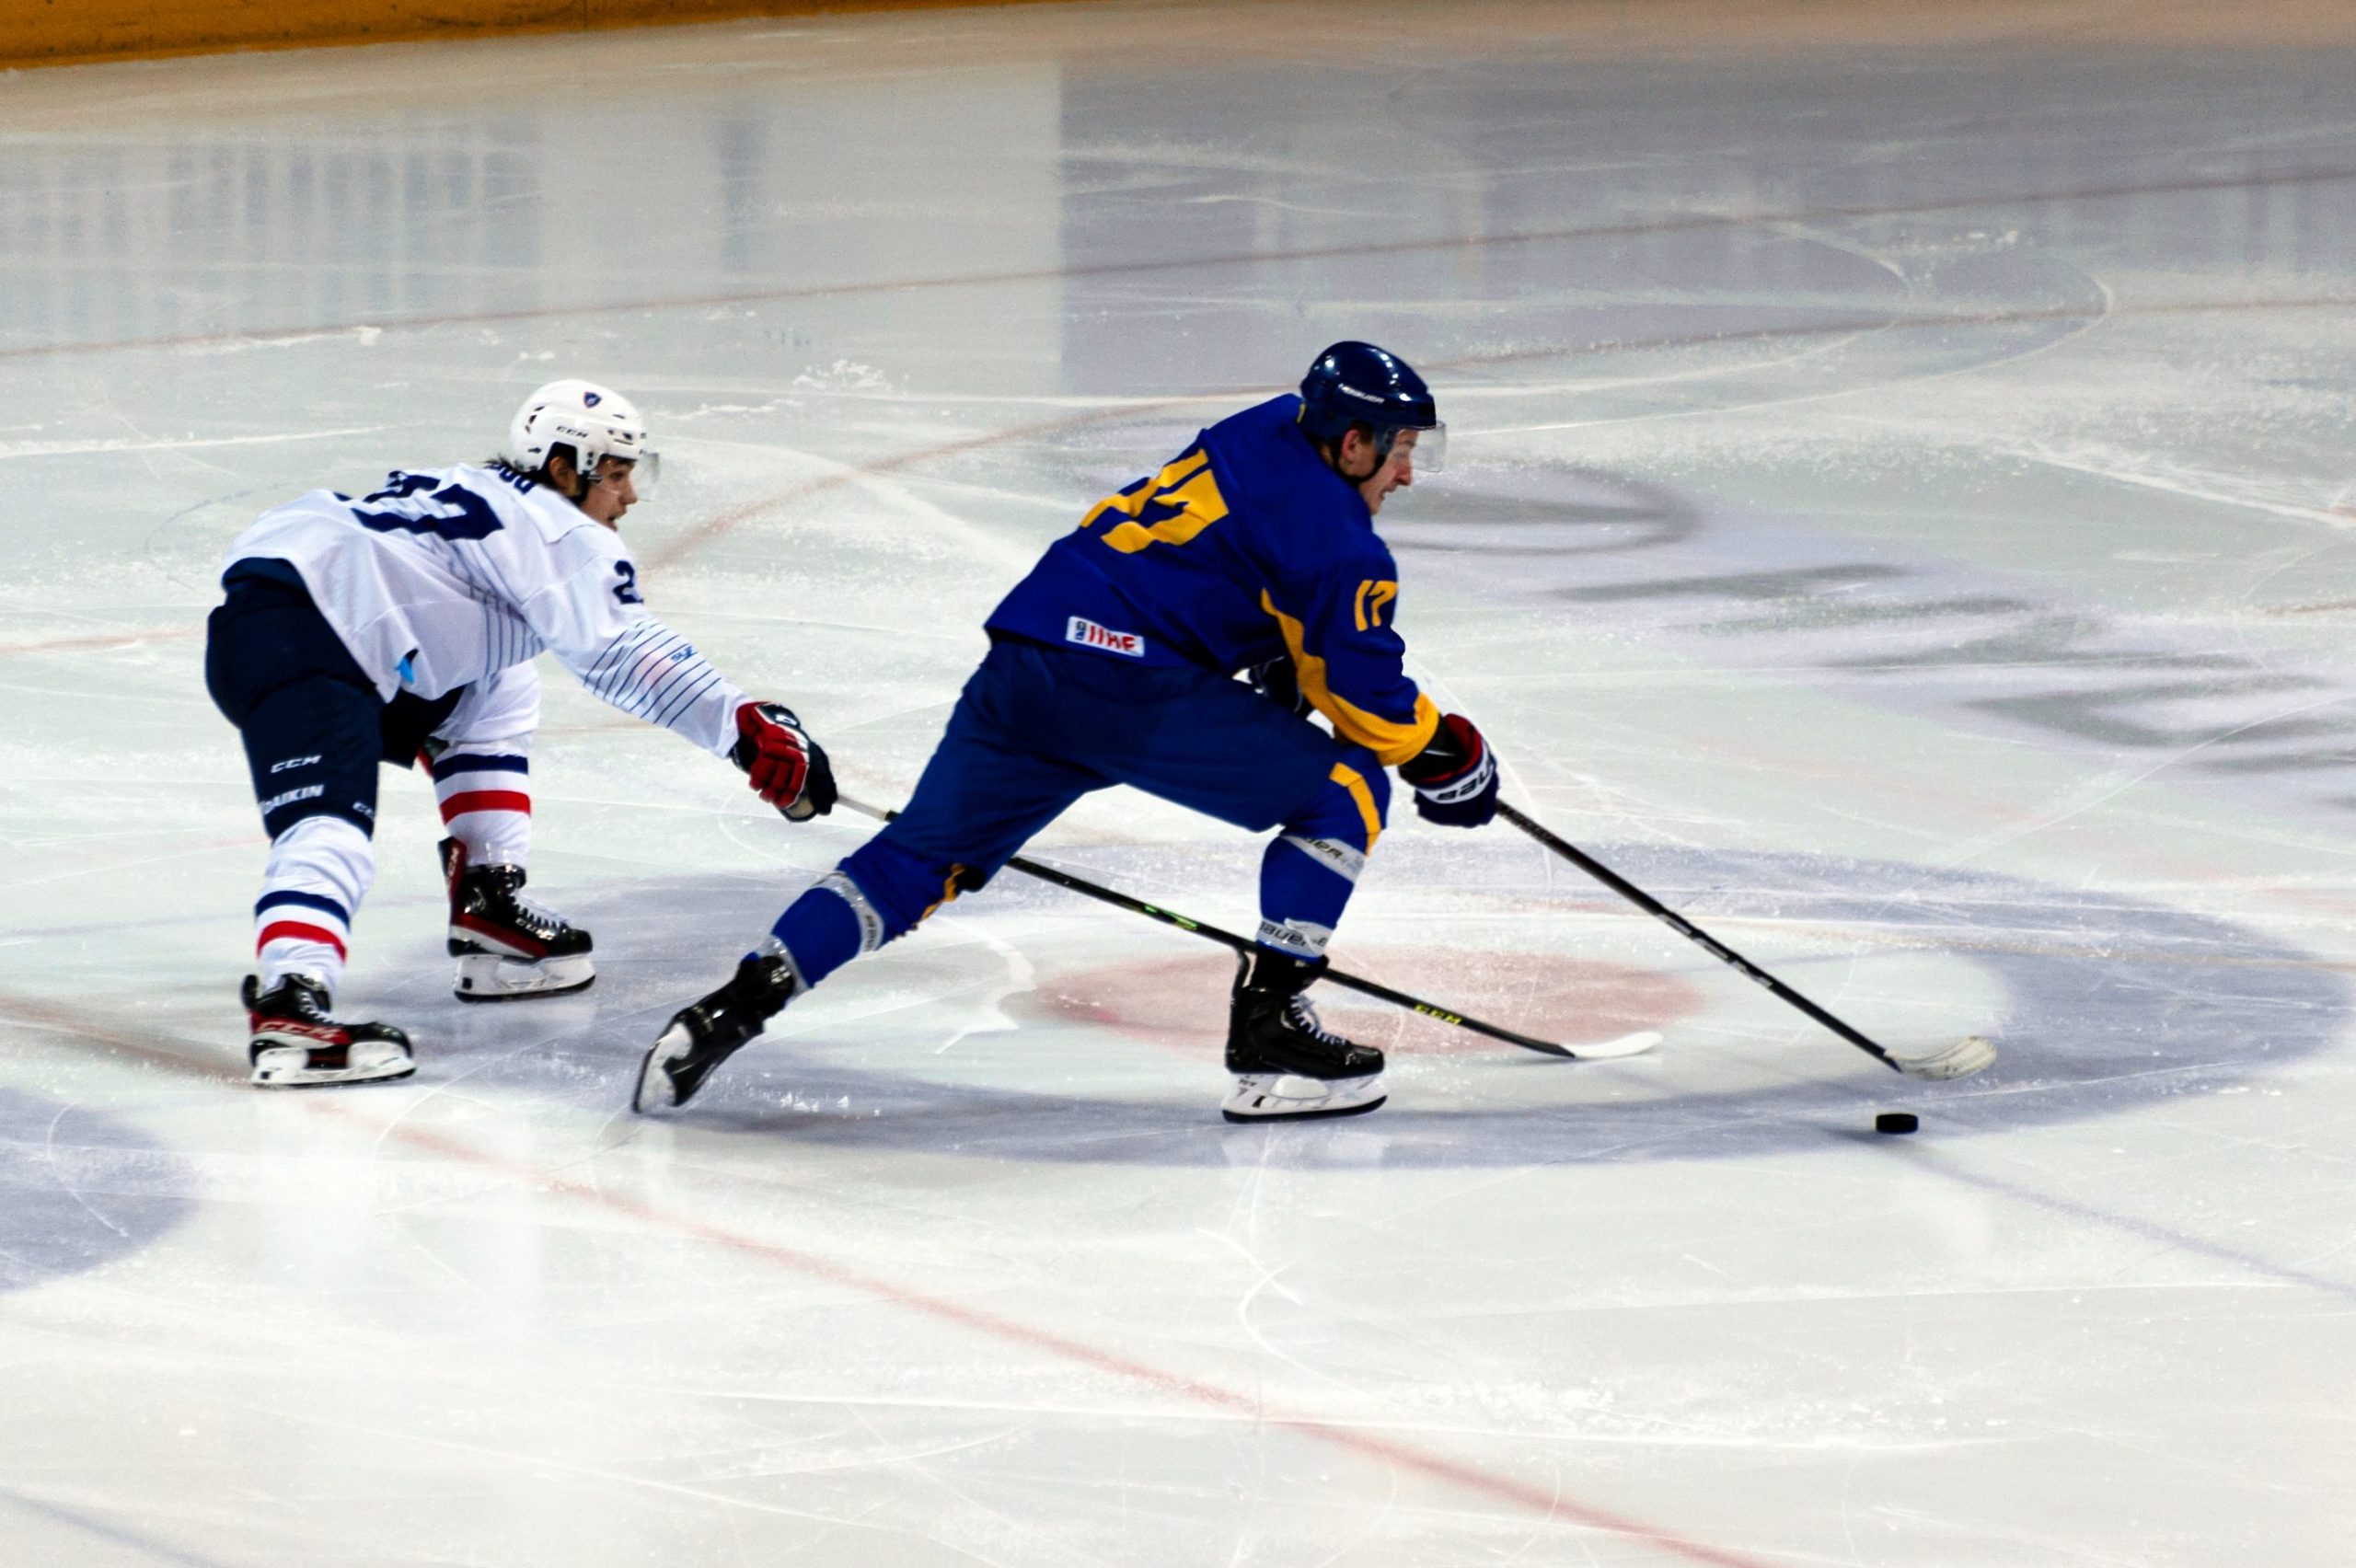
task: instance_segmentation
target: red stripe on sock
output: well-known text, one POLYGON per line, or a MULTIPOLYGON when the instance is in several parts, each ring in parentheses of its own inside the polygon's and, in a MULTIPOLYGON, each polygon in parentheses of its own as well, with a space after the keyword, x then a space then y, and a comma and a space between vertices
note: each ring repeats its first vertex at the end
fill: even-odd
POLYGON ((335 933, 318 926, 293 921, 278 921, 263 927, 257 939, 257 954, 271 941, 278 940, 292 940, 322 942, 333 948, 340 959, 348 960, 348 952, 344 942, 335 933))
POLYGON ((525 792, 504 790, 481 790, 455 794, 442 801, 440 807, 443 821, 447 824, 459 815, 476 812, 507 811, 526 814, 530 813, 530 797, 525 792))

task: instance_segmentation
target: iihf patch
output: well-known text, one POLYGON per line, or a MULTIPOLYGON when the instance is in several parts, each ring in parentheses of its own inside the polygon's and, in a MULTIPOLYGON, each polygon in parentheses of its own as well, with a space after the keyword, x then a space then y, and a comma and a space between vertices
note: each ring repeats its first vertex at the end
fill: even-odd
POLYGON ((1067 640, 1077 644, 1126 656, 1143 658, 1146 652, 1145 640, 1138 634, 1108 628, 1083 617, 1073 616, 1068 621, 1067 640))

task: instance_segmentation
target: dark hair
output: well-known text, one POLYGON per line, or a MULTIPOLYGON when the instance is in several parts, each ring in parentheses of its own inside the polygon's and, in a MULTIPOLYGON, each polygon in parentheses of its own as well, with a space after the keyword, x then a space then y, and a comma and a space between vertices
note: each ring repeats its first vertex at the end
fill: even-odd
POLYGON ((480 466, 496 470, 503 470, 519 478, 543 485, 561 494, 561 490, 553 483, 549 465, 560 453, 572 463, 578 478, 586 478, 583 471, 574 447, 569 443, 551 444, 546 460, 537 468, 527 470, 503 454, 496 454, 483 460, 480 466))

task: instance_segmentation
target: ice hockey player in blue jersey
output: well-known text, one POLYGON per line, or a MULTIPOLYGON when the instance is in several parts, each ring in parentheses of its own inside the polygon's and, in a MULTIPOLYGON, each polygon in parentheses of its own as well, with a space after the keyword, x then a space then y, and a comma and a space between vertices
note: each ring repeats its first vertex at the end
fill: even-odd
POLYGON ((427 761, 450 836, 442 846, 450 897, 448 940, 459 1000, 500 1000, 576 992, 594 980, 591 936, 522 898, 530 834, 527 752, 540 707, 534 658, 549 651, 602 699, 722 755, 741 754, 762 797, 797 818, 827 811, 835 799, 826 760, 787 709, 750 700, 647 609, 618 523, 652 482, 656 461, 635 408, 609 388, 572 379, 539 387, 514 414, 502 457, 485 465, 391 474, 380 490, 360 498, 318 490, 265 514, 230 547, 222 579, 226 599, 209 620, 205 671, 209 693, 241 733, 271 848, 255 917, 258 974, 244 982, 252 1081, 281 1088, 403 1078, 414 1069, 407 1035, 387 1024, 337 1020, 330 1012, 355 915, 371 883, 378 764, 427 761))
POLYGON ((1447 825, 1480 826, 1496 813, 1496 763, 1472 722, 1438 712, 1403 672, 1395 566, 1372 521, 1389 496, 1439 462, 1444 433, 1430 391, 1410 366, 1379 348, 1344 341, 1317 358, 1300 388, 1218 422, 1159 471, 1102 502, 1048 551, 987 621, 993 647, 968 683, 905 812, 792 904, 725 985, 674 1016, 646 1057, 633 1101, 640 1112, 680 1106, 778 1010, 853 957, 906 933, 946 901, 983 884, 1029 838, 1085 793, 1123 783, 1255 833, 1277 829, 1262 862, 1258 941, 1231 997, 1225 1115, 1235 1122, 1369 1113, 1383 1101, 1381 1053, 1324 1030, 1304 994, 1385 821, 1390 767, 1415 790, 1420 814, 1447 825))

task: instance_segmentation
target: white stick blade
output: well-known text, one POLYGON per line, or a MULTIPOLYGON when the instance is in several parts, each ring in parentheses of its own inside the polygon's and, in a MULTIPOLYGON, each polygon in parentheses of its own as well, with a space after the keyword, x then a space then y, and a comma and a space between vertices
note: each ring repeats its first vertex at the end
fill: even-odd
POLYGON ((1590 1043, 1577 1043, 1565 1047, 1579 1060, 1600 1059, 1632 1056, 1650 1051, 1662 1043, 1663 1035, 1656 1031, 1645 1031, 1590 1043))
POLYGON ((1992 1044, 1982 1037, 1969 1034, 1945 1049, 1927 1056, 1909 1058, 1893 1057, 1901 1071, 1908 1076, 1928 1079, 1951 1079, 1964 1078, 1982 1071, 1995 1062, 1997 1054, 1992 1044))

